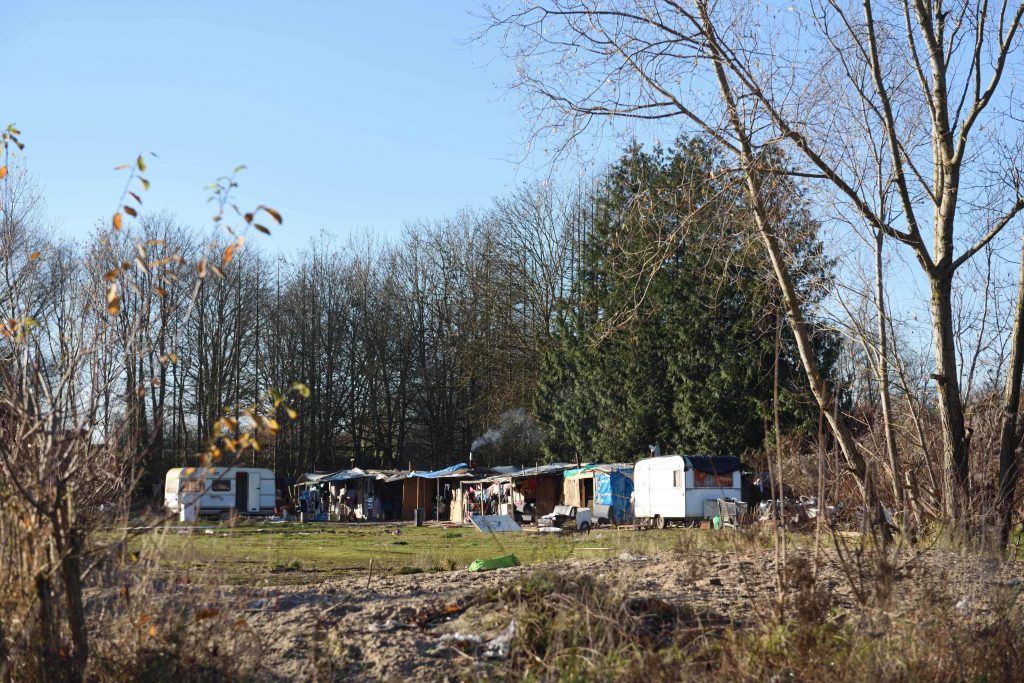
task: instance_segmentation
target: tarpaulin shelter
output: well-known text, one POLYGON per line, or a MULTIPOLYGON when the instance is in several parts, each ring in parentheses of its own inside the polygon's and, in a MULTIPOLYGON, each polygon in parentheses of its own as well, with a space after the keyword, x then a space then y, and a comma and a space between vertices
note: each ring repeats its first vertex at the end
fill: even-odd
POLYGON ((382 497, 385 493, 379 484, 386 476, 382 473, 373 473, 357 468, 351 468, 325 473, 304 473, 293 487, 301 510, 317 519, 333 517, 342 520, 374 520, 383 518, 383 502, 382 497))
MULTIPOLYGON (((550 512, 560 503, 562 492, 562 473, 573 465, 562 463, 553 463, 509 472, 503 472, 486 477, 463 480, 460 484, 460 500, 465 502, 459 509, 476 514, 487 514, 486 507, 481 497, 472 502, 468 501, 467 490, 468 486, 479 486, 483 489, 497 488, 496 500, 492 499, 499 508, 503 505, 511 505, 521 510, 528 506, 532 508, 534 519, 550 512)), ((456 518, 456 511, 453 510, 453 521, 465 522, 465 517, 456 518)), ((510 510, 507 514, 513 514, 510 510)))
POLYGON ((479 471, 473 470, 465 463, 460 463, 435 471, 415 471, 406 473, 403 485, 402 506, 402 519, 414 520, 416 508, 428 509, 428 516, 439 521, 443 516, 447 519, 449 515, 442 515, 442 509, 450 500, 451 486, 453 482, 479 475, 479 471))
POLYGON ((633 516, 631 498, 633 491, 633 466, 629 464, 589 464, 582 467, 566 470, 563 474, 563 497, 566 505, 590 508, 594 513, 595 517, 607 519, 616 523, 628 521, 633 516))

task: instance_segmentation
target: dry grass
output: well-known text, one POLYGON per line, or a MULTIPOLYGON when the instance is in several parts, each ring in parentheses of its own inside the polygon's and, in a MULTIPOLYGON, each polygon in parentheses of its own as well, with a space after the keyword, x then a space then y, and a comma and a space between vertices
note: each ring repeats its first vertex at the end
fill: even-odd
POLYGON ((860 681, 1021 681, 1024 664, 1024 616, 1019 602, 1020 584, 977 586, 950 585, 948 590, 924 591, 910 598, 892 595, 893 574, 898 570, 891 556, 874 554, 875 565, 864 562, 848 570, 861 584, 855 593, 864 599, 845 609, 813 579, 811 563, 795 558, 788 563, 784 578, 786 604, 782 620, 766 595, 763 609, 750 609, 740 620, 661 600, 635 598, 627 587, 615 582, 541 571, 500 591, 494 598, 514 613, 520 626, 509 662, 495 677, 503 679, 557 681, 800 680, 860 681), (971 606, 983 603, 991 608, 972 611, 971 606))

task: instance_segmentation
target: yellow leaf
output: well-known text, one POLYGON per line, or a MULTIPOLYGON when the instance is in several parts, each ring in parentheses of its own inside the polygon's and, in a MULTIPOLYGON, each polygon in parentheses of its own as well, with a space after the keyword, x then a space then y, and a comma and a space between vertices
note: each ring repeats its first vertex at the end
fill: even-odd
POLYGON ((170 355, 171 362, 174 364, 177 364, 178 358, 177 354, 173 351, 170 355))
POLYGON ((117 287, 116 282, 111 284, 106 297, 107 303, 107 310, 110 315, 117 315, 120 310, 120 300, 117 291, 117 287))
POLYGON ((309 398, 311 394, 309 387, 305 384, 300 382, 295 382, 290 386, 290 390, 298 393, 304 398, 309 398))
POLYGON ((297 417, 297 412, 293 409, 289 407, 286 407, 286 411, 290 419, 295 420, 297 417))
POLYGON ((150 181, 144 178, 140 177, 139 177, 139 179, 144 189, 148 191, 150 188, 150 181))
POLYGON ((136 165, 139 171, 144 172, 146 169, 146 165, 143 156, 139 155, 137 158, 136 165))
POLYGON ((115 230, 120 230, 122 227, 122 216, 120 212, 116 212, 113 216, 112 221, 112 225, 115 230))
POLYGON ((156 637, 157 633, 157 629, 156 625, 151 625, 148 631, 148 635, 151 637, 156 637))

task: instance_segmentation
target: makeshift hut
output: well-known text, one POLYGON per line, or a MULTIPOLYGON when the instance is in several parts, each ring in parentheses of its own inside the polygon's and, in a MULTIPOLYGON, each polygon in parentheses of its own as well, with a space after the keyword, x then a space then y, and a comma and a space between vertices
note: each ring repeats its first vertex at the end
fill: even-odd
POLYGON ((385 476, 356 468, 327 473, 308 473, 301 476, 295 486, 299 509, 314 519, 321 520, 355 521, 359 520, 374 521, 383 519, 384 498, 391 495, 381 484, 385 476))
POLYGON ((538 517, 549 513, 560 503, 562 494, 562 472, 573 466, 565 463, 554 463, 510 472, 500 472, 488 477, 464 480, 460 485, 460 493, 458 499, 461 503, 453 512, 452 520, 465 523, 471 514, 512 514, 518 519, 529 519, 534 522, 538 517))
POLYGON ((402 519, 415 520, 415 510, 419 508, 424 510, 425 518, 437 521, 450 520, 452 503, 459 488, 459 480, 479 476, 480 472, 472 470, 463 462, 443 469, 429 472, 415 471, 406 473, 403 484, 402 499, 402 519))
POLYGON ((631 498, 633 491, 633 464, 589 464, 579 468, 567 469, 563 474, 563 498, 566 505, 590 508, 597 519, 605 519, 617 524, 629 521, 633 516, 631 498))

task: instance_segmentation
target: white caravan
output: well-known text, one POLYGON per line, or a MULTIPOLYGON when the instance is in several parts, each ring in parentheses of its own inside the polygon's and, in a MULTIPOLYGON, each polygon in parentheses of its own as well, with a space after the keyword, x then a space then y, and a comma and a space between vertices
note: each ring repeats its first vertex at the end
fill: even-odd
POLYGON ((740 464, 739 459, 731 456, 692 456, 668 455, 639 460, 635 465, 633 473, 634 487, 633 497, 634 515, 638 523, 652 523, 661 528, 671 521, 693 521, 705 518, 704 503, 722 498, 742 499, 740 464))
POLYGON ((197 514, 216 514, 235 509, 241 514, 271 514, 276 506, 275 478, 273 472, 267 469, 235 467, 221 468, 190 467, 169 469, 165 479, 165 506, 178 514, 183 506, 198 505, 197 514))

